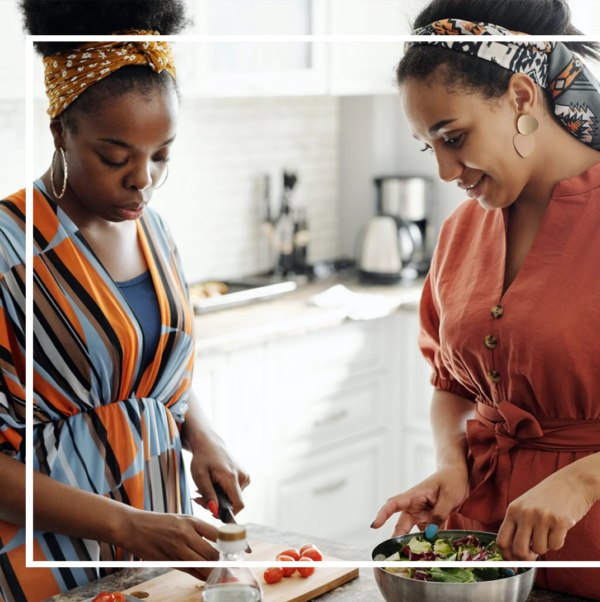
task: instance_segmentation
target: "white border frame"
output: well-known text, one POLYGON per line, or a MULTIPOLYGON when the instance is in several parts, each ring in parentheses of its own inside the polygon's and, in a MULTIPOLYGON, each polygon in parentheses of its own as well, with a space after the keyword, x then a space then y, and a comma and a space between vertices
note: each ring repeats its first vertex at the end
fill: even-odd
MULTIPOLYGON (((32 216, 33 208, 33 68, 34 52, 33 43, 37 41, 71 41, 84 42, 107 41, 155 41, 159 39, 169 42, 292 42, 296 41, 309 42, 386 42, 431 41, 431 36, 416 36, 412 35, 396 36, 383 35, 353 36, 314 35, 304 36, 203 36, 193 35, 171 36, 39 36, 26 35, 26 215, 32 216)), ((26 567, 114 567, 123 568, 164 567, 168 568, 236 566, 240 563, 227 562, 109 561, 92 562, 86 561, 33 561, 33 464, 29 461, 26 466, 26 567)), ((26 300, 26 455, 31 461, 33 451, 33 295, 28 294, 26 300)), ((494 35, 485 37, 485 41, 553 41, 572 42, 577 40, 600 42, 600 36, 531 36, 513 35, 509 36, 494 35)), ((494 564, 500 567, 589 567, 600 568, 600 561, 571 561, 519 562, 503 561, 494 564)), ((30 216, 26 221, 26 291, 33 291, 33 221, 30 216)), ((337 568, 354 567, 398 567, 398 562, 351 561, 325 561, 318 563, 319 567, 337 568)), ((443 567, 488 567, 490 562, 446 562, 443 567)), ((250 567, 286 566, 286 563, 274 561, 246 561, 244 565, 250 567)), ((429 563, 417 562, 403 562, 404 567, 426 567, 429 563)), ((473 36, 453 36, 453 40, 463 39, 473 41, 473 36)))

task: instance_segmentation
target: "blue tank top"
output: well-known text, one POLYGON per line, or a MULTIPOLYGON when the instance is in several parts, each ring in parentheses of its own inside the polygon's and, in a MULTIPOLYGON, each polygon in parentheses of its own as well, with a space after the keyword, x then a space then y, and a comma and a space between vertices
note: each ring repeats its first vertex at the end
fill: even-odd
POLYGON ((141 326, 144 339, 144 359, 142 368, 144 372, 155 356, 160 338, 161 326, 160 309, 158 299, 150 271, 149 270, 131 280, 123 282, 116 282, 119 288, 127 299, 141 326))

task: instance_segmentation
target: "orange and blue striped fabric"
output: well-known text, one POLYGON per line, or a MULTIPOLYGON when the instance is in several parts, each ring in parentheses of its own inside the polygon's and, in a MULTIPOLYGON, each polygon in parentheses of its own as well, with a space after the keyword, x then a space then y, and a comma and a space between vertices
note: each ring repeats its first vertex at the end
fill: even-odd
MULTIPOLYGON (((37 470, 68 485, 117 500, 139 509, 173 513, 192 513, 182 460, 179 432, 186 410, 194 357, 194 319, 179 256, 164 221, 149 208, 137 222, 139 239, 155 285, 161 313, 161 337, 155 357, 143 372, 143 334, 138 320, 121 291, 68 216, 48 196, 40 179, 34 187, 34 451, 28 455, 37 470)), ((25 459, 25 190, 0 202, 0 451, 22 463, 25 459)), ((3 602, 35 602, 107 574, 111 569, 69 568, 25 568, 25 529, 0 520, 0 591, 3 602)), ((127 551, 108 544, 35 531, 34 558, 38 560, 96 561, 133 559, 127 551)))

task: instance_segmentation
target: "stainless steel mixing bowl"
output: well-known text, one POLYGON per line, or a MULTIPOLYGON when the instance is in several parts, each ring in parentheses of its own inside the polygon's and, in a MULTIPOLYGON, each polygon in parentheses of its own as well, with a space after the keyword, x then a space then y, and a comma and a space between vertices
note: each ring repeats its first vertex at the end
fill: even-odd
MULTIPOLYGON (((388 602, 418 601, 425 602, 525 602, 534 586, 537 569, 533 568, 524 573, 512 577, 491 581, 472 583, 446 583, 423 581, 408 578, 388 572, 381 568, 375 567, 374 573, 377 584, 384 599, 388 602)), ((415 536, 425 533, 413 533, 390 539, 378 545, 372 552, 373 561, 380 554, 387 558, 399 550, 400 544, 406 544, 415 536)), ((444 537, 459 538, 475 534, 484 545, 496 539, 497 535, 492 533, 452 530, 439 532, 431 541, 444 537)))

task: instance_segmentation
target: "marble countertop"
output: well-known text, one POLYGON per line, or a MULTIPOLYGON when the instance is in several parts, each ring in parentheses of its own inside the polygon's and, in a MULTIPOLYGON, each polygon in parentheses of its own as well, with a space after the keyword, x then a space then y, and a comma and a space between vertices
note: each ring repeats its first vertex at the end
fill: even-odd
MULTIPOLYGON (((47 599, 43 602, 80 602, 94 596, 103 591, 123 591, 173 569, 166 568, 141 568, 139 569, 126 569, 83 586, 47 599)), ((269 527, 251 524, 247 526, 250 541, 266 541, 288 545, 292 547, 299 547, 309 540, 314 543, 327 555, 350 561, 358 559, 370 559, 370 550, 364 549, 295 533, 276 530, 269 527)), ((375 581, 372 568, 361 568, 359 577, 318 598, 319 602, 372 602, 383 601, 375 581)), ((527 602, 584 602, 583 598, 535 589, 527 602)))
POLYGON ((308 304, 308 299, 314 295, 324 291, 337 284, 342 284, 353 292, 383 295, 389 299, 389 314, 399 309, 416 310, 421 295, 424 278, 389 286, 367 286, 359 283, 356 277, 351 277, 319 280, 299 286, 296 290, 275 299, 196 316, 196 325, 197 337, 196 350, 199 355, 220 351, 224 352, 246 346, 259 344, 279 338, 337 326, 349 318, 346 311, 334 308, 327 309, 308 304))

